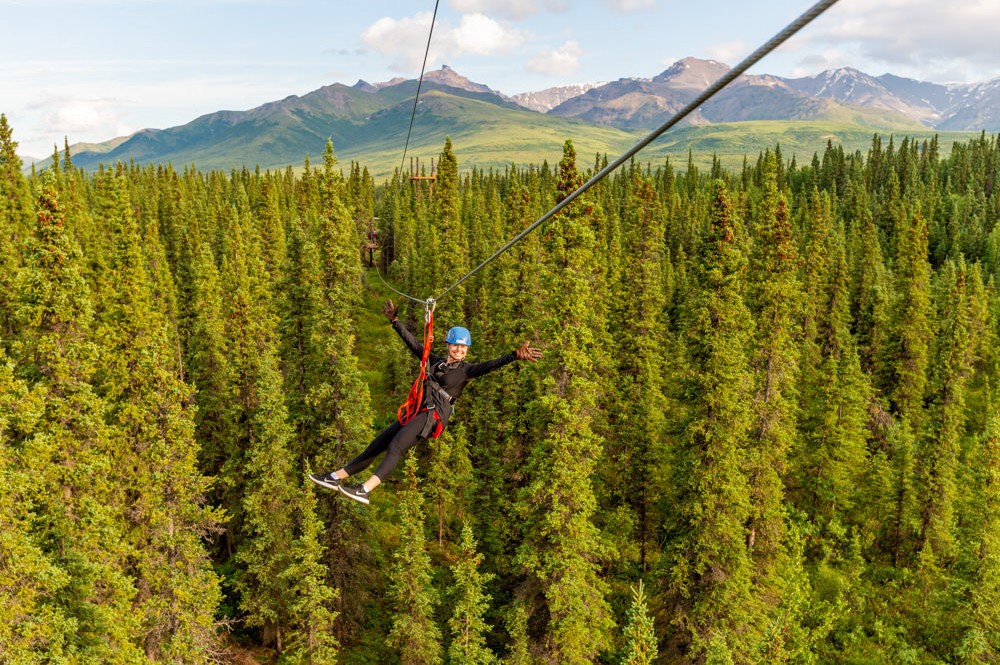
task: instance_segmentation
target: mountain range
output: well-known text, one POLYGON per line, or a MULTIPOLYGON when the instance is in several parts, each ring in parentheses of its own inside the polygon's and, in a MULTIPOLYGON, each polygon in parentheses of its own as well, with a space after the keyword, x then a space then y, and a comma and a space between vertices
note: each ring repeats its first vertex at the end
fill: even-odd
MULTIPOLYGON (((942 132, 1000 131, 1000 79, 974 84, 935 84, 886 74, 874 77, 849 67, 802 78, 785 78, 769 75, 743 75, 647 149, 646 158, 686 154, 689 149, 754 154, 777 141, 808 152, 807 157, 831 140, 851 149, 868 142, 874 132, 903 134, 916 138, 942 132)), ((564 140, 572 138, 579 154, 617 154, 672 116, 730 68, 719 61, 684 58, 651 79, 637 78, 561 87, 509 96, 474 82, 446 66, 425 75, 410 142, 410 155, 437 155, 447 134, 451 137, 464 168, 558 160, 564 140)), ((321 156, 326 141, 331 138, 340 161, 357 161, 383 176, 399 165, 418 81, 397 78, 383 83, 330 84, 300 97, 295 95, 245 111, 219 111, 169 129, 146 129, 99 144, 72 146, 74 163, 86 168, 116 162, 193 164, 200 168, 230 168, 241 165, 274 168, 301 164, 306 155, 321 156)))
MULTIPOLYGON (((785 78, 769 75, 743 75, 702 107, 691 122, 708 124, 752 120, 789 120, 819 117, 831 111, 833 104, 899 115, 928 127, 944 131, 1000 131, 1000 78, 977 84, 935 84, 886 74, 874 77, 852 68, 841 68, 802 78, 785 78)), ((553 107, 548 113, 566 117, 577 117, 617 127, 656 127, 730 69, 717 61, 685 58, 652 79, 627 78, 587 90, 553 107)))

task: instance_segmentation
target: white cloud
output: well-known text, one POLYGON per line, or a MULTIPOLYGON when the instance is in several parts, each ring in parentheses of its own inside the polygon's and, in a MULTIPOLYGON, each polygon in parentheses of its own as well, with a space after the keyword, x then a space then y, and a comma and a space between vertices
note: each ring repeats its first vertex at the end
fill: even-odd
MULTIPOLYGON (((453 45, 458 54, 467 53, 478 55, 487 55, 508 52, 524 43, 524 36, 516 31, 507 29, 492 19, 482 14, 471 14, 463 16, 458 27, 448 33, 446 37, 453 45)), ((447 49, 450 53, 454 50, 447 49)))
MULTIPOLYGON (((437 25, 432 36, 428 68, 433 68, 433 64, 440 61, 440 56, 445 55, 450 59, 467 54, 484 56, 507 53, 521 46, 526 40, 525 33, 500 23, 486 15, 477 13, 462 16, 459 25, 453 28, 445 24, 437 25)), ((362 40, 367 46, 384 55, 395 58, 391 66, 395 71, 410 72, 419 69, 423 59, 432 17, 432 13, 420 13, 410 18, 397 19, 386 17, 378 20, 362 33, 362 40)))
POLYGON ((646 10, 655 8, 656 4, 656 0, 604 0, 605 4, 613 10, 618 12, 627 13, 646 10))
POLYGON ((731 41, 711 45, 705 49, 710 58, 731 66, 740 62, 751 53, 746 44, 741 41, 731 41))
POLYGON ((798 59, 798 64, 790 72, 790 77, 798 77, 811 76, 822 70, 841 68, 852 61, 848 54, 837 48, 829 48, 811 53, 798 59))
POLYGON ((361 39, 365 44, 380 54, 397 57, 393 68, 399 70, 407 70, 420 63, 424 53, 426 36, 429 32, 433 15, 429 12, 421 12, 412 17, 398 19, 387 17, 380 18, 362 32, 361 39), (422 40, 419 35, 425 35, 422 40))
POLYGON ((580 66, 580 57, 584 53, 576 41, 569 41, 557 49, 540 53, 526 65, 527 71, 553 76, 567 76, 575 74, 580 66))
POLYGON ((200 115, 223 109, 244 110, 289 95, 289 79, 260 78, 260 68, 244 65, 234 71, 227 66, 225 74, 205 74, 206 61, 189 61, 176 72, 158 62, 95 60, 24 60, 0 73, 0 108, 4 108, 14 129, 20 152, 35 156, 51 154, 52 144, 62 147, 64 136, 72 143, 102 141, 149 127, 161 129, 189 122, 200 115))
POLYGON ((121 99, 74 99, 47 105, 42 115, 42 127, 47 133, 55 135, 63 134, 71 138, 78 135, 115 137, 131 133, 135 128, 124 121, 116 109, 121 108, 121 99))
MULTIPOLYGON (((987 26, 1000 24, 1000 3, 995 0, 971 0, 959 3, 942 3, 936 0, 884 0, 876 4, 863 0, 842 0, 786 47, 790 51, 808 50, 812 60, 817 52, 832 56, 838 53, 851 54, 853 62, 870 63, 859 67, 876 74, 883 70, 903 75, 908 73, 947 72, 956 79, 995 76, 997 63, 1000 59, 1000 42, 987 26)), ((829 66, 841 66, 845 63, 828 62, 829 66)))
POLYGON ((470 14, 477 13, 495 15, 514 20, 521 20, 545 11, 561 12, 567 10, 570 6, 568 0, 451 0, 450 4, 457 12, 470 14))

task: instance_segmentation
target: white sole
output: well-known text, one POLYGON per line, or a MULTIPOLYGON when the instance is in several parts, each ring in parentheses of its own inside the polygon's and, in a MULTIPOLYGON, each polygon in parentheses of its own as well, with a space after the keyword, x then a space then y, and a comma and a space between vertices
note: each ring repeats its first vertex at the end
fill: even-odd
POLYGON ((339 490, 340 485, 333 485, 315 478, 314 476, 310 474, 309 479, 316 484, 321 486, 335 491, 339 490))
POLYGON ((346 492, 344 487, 340 486, 338 489, 344 496, 355 501, 365 505, 369 505, 370 501, 366 498, 358 496, 358 495, 346 492))

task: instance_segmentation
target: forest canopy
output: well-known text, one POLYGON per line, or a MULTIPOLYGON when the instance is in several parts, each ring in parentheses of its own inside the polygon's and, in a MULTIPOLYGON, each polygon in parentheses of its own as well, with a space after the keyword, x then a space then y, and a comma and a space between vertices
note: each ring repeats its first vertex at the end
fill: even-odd
MULTIPOLYGON (((469 384, 443 437, 419 444, 367 507, 309 484, 307 474, 342 466, 395 416, 418 367, 379 312, 389 284, 420 299, 439 294, 608 163, 600 154, 582 163, 568 139, 560 163, 461 173, 451 140, 444 141, 436 179, 374 181, 362 164, 340 165, 330 142, 319 164, 281 171, 209 171, 118 163, 88 173, 74 166, 68 145, 45 172, 24 175, 6 118, 0 115, 0 661, 13 663, 260 662, 303 663, 645 663, 996 662, 1000 657, 1000 354, 996 346, 1000 313, 1000 138, 983 135, 941 154, 937 142, 874 136, 867 154, 830 145, 803 164, 774 146, 746 159, 742 170, 633 162, 611 174, 437 304, 436 321, 472 331, 471 361, 493 358, 529 340, 545 354, 469 384), (368 267, 368 231, 375 227, 380 245, 368 267)), ((399 316, 418 335, 424 307, 407 301, 399 316)))

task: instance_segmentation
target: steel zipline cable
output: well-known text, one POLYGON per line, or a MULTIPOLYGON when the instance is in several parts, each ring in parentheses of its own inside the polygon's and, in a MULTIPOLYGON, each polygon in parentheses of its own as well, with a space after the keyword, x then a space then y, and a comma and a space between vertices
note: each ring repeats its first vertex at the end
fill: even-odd
POLYGON ((431 22, 420 75, 418 82, 405 143, 399 171, 400 177, 402 176, 408 144, 410 139, 420 94, 430 48, 440 0, 435 0, 435 4, 431 22))
POLYGON ((698 97, 612 162, 605 167, 485 260, 446 289, 431 301, 438 301, 477 272, 492 262, 539 226, 545 222, 618 167, 632 157, 643 148, 711 98, 739 76, 837 2, 837 0, 821 0, 814 5, 705 90, 698 97))

